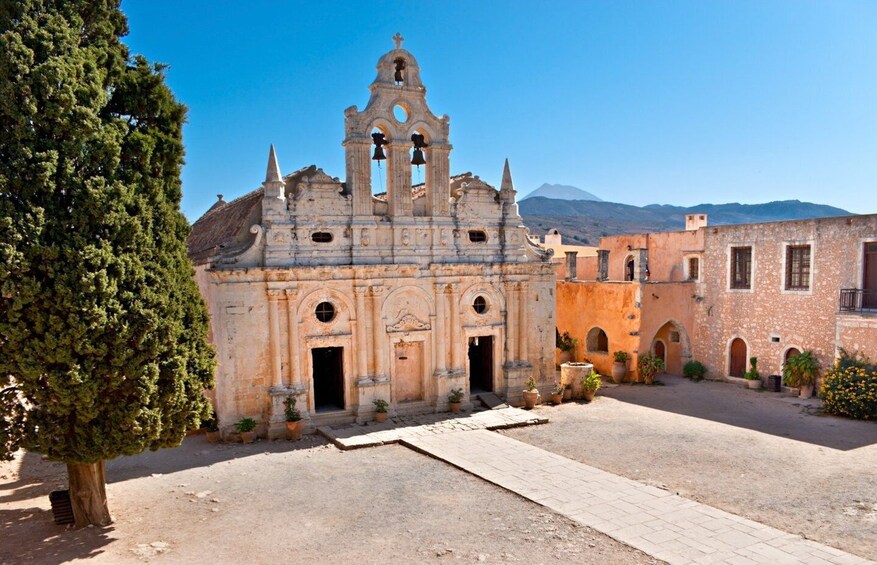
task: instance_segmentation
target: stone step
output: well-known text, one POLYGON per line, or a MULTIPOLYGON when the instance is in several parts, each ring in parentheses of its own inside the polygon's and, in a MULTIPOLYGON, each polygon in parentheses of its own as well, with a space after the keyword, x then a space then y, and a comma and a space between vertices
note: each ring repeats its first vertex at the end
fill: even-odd
POLYGON ((497 409, 508 408, 509 406, 499 397, 495 393, 489 392, 479 393, 474 397, 483 404, 487 408, 492 410, 497 409))

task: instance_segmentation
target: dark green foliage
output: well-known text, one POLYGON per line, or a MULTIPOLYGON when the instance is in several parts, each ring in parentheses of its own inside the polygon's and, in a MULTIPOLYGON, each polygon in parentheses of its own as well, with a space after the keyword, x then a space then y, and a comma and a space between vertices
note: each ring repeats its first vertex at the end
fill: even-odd
POLYGON ((828 371, 823 381, 819 395, 823 402, 823 409, 829 413, 859 419, 877 419, 877 365, 871 363, 869 359, 859 354, 850 354, 842 349, 840 355, 833 368, 828 371))
POLYGON ((760 380, 761 378, 760 374, 757 368, 757 357, 752 356, 754 357, 750 357, 750 368, 744 375, 745 380, 760 380))
POLYGON ((701 362, 694 360, 686 362, 683 368, 683 374, 686 378, 690 378, 694 381, 699 381, 703 379, 707 373, 707 369, 701 362))
POLYGON ((162 68, 139 57, 131 59, 120 39, 128 30, 117 0, 4 0, 0 6, 0 379, 4 418, 0 420, 0 457, 22 445, 66 462, 86 463, 181 443, 186 432, 211 415, 202 389, 212 386, 213 353, 206 341, 208 319, 185 251, 188 223, 179 211, 183 154, 182 133, 185 111, 164 83, 162 68))

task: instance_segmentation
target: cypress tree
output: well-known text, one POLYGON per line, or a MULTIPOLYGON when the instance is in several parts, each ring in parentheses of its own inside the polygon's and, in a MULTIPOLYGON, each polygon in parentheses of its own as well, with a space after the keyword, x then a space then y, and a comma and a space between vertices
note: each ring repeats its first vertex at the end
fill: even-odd
POLYGON ((67 463, 71 495, 77 527, 111 522, 105 492, 105 459, 179 445, 187 430, 195 429, 211 412, 202 391, 211 386, 215 358, 207 340, 207 313, 194 280, 184 243, 190 228, 180 211, 183 153, 182 134, 185 112, 164 82, 163 67, 130 55, 120 39, 128 30, 117 0, 4 0, 0 5, 0 403, 0 456, 8 458, 20 446, 67 463))

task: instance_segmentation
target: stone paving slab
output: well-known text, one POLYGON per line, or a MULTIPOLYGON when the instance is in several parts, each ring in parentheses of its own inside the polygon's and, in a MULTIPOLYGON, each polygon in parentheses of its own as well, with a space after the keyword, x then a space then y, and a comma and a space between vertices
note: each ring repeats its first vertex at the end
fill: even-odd
POLYGON ((499 434, 477 430, 437 435, 409 436, 400 439, 403 445, 439 459, 537 503, 648 554, 672 564, 738 563, 743 564, 874 564, 867 560, 825 545, 820 544, 626 478, 618 476, 499 434))
POLYGON ((320 426, 316 431, 325 437, 342 450, 370 447, 399 442, 410 437, 426 437, 455 432, 482 430, 493 430, 548 423, 548 418, 512 406, 487 411, 454 414, 444 413, 394 417, 383 423, 352 424, 339 426, 320 426))

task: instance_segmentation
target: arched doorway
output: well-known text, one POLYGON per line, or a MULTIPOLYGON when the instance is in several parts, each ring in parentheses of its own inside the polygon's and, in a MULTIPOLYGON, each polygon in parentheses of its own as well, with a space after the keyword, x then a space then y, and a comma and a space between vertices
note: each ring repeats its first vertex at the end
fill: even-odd
POLYGON ((667 365, 666 347, 664 341, 660 340, 656 340, 653 349, 653 353, 657 358, 661 359, 664 363, 665 369, 667 365))
POLYGON ((729 376, 742 378, 746 370, 747 347, 745 342, 740 338, 734 338, 730 344, 729 359, 729 376))
POLYGON ((791 347, 785 352, 783 361, 785 365, 785 362, 789 360, 788 359, 794 355, 798 355, 802 352, 797 348, 795 347, 791 347))
POLYGON ((650 352, 664 360, 665 372, 669 374, 682 375, 683 365, 691 359, 691 348, 688 333, 682 324, 674 320, 669 320, 662 325, 655 334, 651 341, 650 352))
POLYGON ((624 281, 630 282, 635 280, 635 259, 631 256, 627 256, 629 257, 625 260, 624 275, 624 281))

